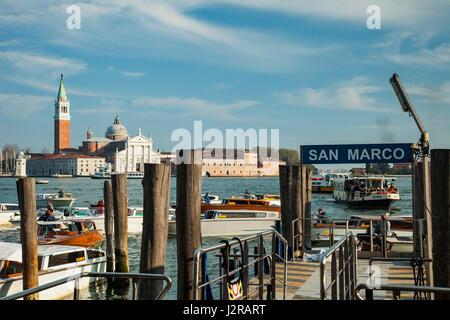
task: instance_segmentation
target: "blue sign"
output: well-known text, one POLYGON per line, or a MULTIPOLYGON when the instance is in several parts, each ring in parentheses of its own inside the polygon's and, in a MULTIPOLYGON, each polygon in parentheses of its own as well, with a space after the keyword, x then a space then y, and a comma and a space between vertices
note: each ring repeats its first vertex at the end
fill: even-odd
POLYGON ((329 164, 364 163, 406 163, 411 162, 410 153, 411 155, 411 143, 404 143, 400 144, 357 144, 335 145, 311 145, 301 146, 300 150, 303 164, 329 164))

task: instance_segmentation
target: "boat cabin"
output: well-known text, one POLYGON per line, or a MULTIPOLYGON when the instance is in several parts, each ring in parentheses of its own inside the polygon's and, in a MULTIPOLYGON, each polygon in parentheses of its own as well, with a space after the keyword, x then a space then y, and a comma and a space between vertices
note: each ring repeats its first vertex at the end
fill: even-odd
POLYGON ((19 211, 20 209, 18 204, 6 203, 1 203, 0 206, 0 212, 10 212, 19 211))
POLYGON ((353 192, 362 191, 366 193, 378 193, 382 192, 387 193, 387 192, 394 193, 398 193, 398 189, 392 184, 389 184, 384 177, 366 177, 355 177, 337 181, 335 183, 335 191, 353 192))
POLYGON ((223 199, 222 204, 231 205, 254 205, 265 206, 269 205, 269 201, 261 200, 256 199, 256 196, 255 199, 245 199, 235 198, 227 199, 223 199))
MULTIPOLYGON (((39 272, 57 270, 71 267, 90 262, 97 262, 105 260, 105 252, 101 250, 80 247, 57 245, 38 245, 38 268, 39 272)), ((0 242, 0 279, 10 278, 22 275, 22 244, 18 243, 0 242)))
POLYGON ((202 218, 202 219, 206 219, 210 220, 215 219, 244 219, 253 218, 274 219, 278 219, 278 213, 274 211, 262 211, 240 210, 207 210, 202 218))
POLYGON ((57 235, 74 235, 96 230, 96 227, 94 222, 90 220, 66 220, 62 221, 59 220, 55 221, 38 221, 38 235, 42 235, 47 234, 51 231, 57 235))

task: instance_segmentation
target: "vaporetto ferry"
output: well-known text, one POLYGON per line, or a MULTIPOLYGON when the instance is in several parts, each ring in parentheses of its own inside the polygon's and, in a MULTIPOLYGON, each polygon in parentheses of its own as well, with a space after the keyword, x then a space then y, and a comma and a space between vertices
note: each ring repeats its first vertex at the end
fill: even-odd
POLYGON ((393 201, 400 200, 400 195, 397 187, 393 183, 389 183, 387 179, 381 176, 362 176, 360 177, 351 177, 337 180, 333 183, 335 184, 333 195, 335 201, 344 203, 350 206, 365 208, 389 209, 393 201))

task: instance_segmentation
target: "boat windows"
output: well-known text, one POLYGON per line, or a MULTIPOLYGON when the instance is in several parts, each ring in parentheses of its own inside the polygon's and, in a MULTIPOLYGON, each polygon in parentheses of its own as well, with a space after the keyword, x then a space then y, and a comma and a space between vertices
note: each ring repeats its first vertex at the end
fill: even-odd
POLYGON ((84 251, 74 251, 76 252, 71 252, 60 254, 52 255, 49 260, 48 267, 53 267, 78 262, 86 260, 85 259, 84 251))
POLYGON ((18 275, 22 273, 22 265, 20 262, 12 261, 2 261, 3 265, 1 268, 0 275, 3 277, 10 277, 16 275, 18 275))
POLYGON ((102 257, 104 256, 104 252, 98 250, 88 249, 87 252, 88 259, 92 259, 102 257))
POLYGON ((214 219, 215 215, 215 211, 207 211, 204 216, 204 219, 214 219))
POLYGON ((262 218, 266 217, 266 213, 264 212, 255 212, 241 211, 238 211, 234 212, 221 212, 218 214, 218 218, 262 218))
POLYGON ((4 205, 5 210, 20 210, 19 206, 17 205, 4 205))
POLYGON ((91 231, 95 230, 95 226, 92 222, 86 221, 84 224, 84 230, 87 231, 91 231))

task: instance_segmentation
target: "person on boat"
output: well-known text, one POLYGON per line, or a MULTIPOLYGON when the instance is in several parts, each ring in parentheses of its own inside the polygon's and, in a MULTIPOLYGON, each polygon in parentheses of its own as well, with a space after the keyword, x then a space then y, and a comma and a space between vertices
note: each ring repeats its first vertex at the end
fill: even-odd
POLYGON ((54 208, 53 205, 49 200, 47 203, 47 210, 50 210, 50 208, 53 212, 54 208))
POLYGON ((250 194, 248 190, 249 189, 246 189, 245 194, 250 194))
POLYGON ((320 208, 319 208, 317 213, 314 218, 316 219, 316 223, 321 224, 325 224, 329 223, 326 212, 325 212, 320 208))
POLYGON ((40 216, 39 221, 56 221, 56 219, 53 215, 53 211, 55 211, 52 209, 48 209, 45 213, 44 215, 40 216))
POLYGON ((64 196, 64 192, 61 188, 58 193, 60 198, 63 198, 64 196))
POLYGON ((205 203, 209 204, 211 199, 209 195, 209 191, 208 193, 207 191, 204 197, 205 203))

